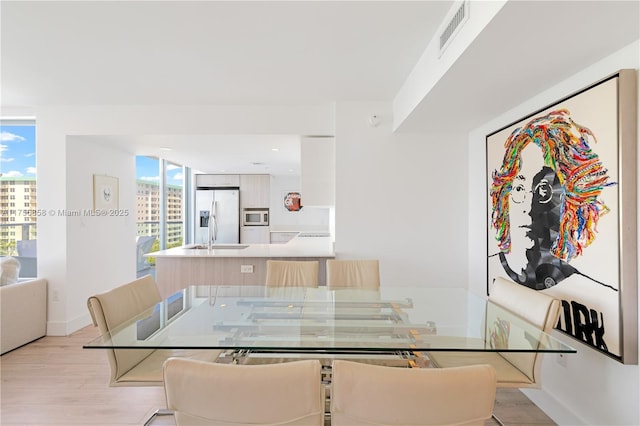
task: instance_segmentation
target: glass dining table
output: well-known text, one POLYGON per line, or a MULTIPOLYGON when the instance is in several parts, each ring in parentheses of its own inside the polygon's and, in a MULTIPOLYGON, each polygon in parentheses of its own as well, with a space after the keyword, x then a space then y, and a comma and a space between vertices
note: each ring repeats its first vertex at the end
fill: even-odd
POLYGON ((182 290, 141 314, 124 322, 108 335, 103 335, 85 344, 84 349, 221 349, 238 357, 259 354, 303 354, 298 356, 316 357, 341 355, 354 356, 396 356, 413 359, 420 358, 422 352, 445 351, 469 351, 575 353, 575 349, 483 297, 462 288, 441 288, 390 286, 376 290, 291 287, 270 288, 263 286, 192 286, 182 290))

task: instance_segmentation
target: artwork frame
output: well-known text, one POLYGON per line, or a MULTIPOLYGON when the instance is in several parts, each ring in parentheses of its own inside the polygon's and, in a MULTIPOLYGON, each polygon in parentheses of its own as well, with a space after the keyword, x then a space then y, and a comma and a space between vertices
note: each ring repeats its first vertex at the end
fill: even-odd
POLYGON ((110 176, 93 174, 93 206, 94 210, 114 209, 118 209, 119 205, 119 181, 117 177, 110 176))
POLYGON ((560 319, 555 329, 624 364, 638 364, 638 276, 637 253, 637 70, 620 70, 588 86, 486 135, 487 295, 494 278, 500 276, 560 299, 562 303, 560 319))

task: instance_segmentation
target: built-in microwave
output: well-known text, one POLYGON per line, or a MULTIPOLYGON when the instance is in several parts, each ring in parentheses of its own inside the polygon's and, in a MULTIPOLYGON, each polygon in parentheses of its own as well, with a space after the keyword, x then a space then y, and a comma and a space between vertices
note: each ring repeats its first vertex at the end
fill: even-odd
POLYGON ((261 208, 247 208, 243 210, 243 226, 269 226, 269 209, 261 208))

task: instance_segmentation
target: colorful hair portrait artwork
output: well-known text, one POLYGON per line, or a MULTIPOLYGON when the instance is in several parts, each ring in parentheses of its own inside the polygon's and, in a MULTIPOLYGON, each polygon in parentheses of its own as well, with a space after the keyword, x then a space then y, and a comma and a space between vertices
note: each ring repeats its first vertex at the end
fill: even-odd
POLYGON ((492 173, 493 183, 490 190, 492 205, 491 223, 496 232, 501 261, 507 274, 516 282, 538 290, 554 286, 566 277, 579 272, 568 264, 572 259, 583 254, 583 250, 595 240, 598 221, 609 210, 600 198, 603 188, 612 184, 597 154, 591 149, 589 140, 595 141, 595 137, 589 129, 574 122, 569 111, 562 109, 536 118, 512 133, 505 143, 505 153, 501 168, 492 173), (516 222, 514 231, 525 230, 524 237, 531 240, 531 247, 527 248, 527 263, 521 271, 511 270, 505 255, 511 251, 511 216, 526 219, 516 222), (530 147, 535 151, 524 159, 524 150, 530 147))
POLYGON ((618 171, 617 87, 614 79, 604 82, 488 136, 487 141, 487 160, 488 284, 499 275, 524 286, 553 295, 562 301, 561 315, 557 328, 590 346, 615 357, 620 355, 621 345, 619 292, 618 171))
POLYGON ((301 204, 301 196, 299 192, 287 192, 284 197, 284 206, 286 210, 292 212, 296 212, 301 210, 303 206, 301 204))

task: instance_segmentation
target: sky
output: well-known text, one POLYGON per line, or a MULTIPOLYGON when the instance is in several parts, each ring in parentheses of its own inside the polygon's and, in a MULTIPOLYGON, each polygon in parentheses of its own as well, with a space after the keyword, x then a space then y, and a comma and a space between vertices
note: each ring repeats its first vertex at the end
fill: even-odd
MULTIPOLYGON (((159 182, 159 160, 155 158, 140 156, 136 156, 136 179, 155 182, 159 182)), ((167 183, 170 185, 174 185, 183 186, 183 178, 182 167, 171 164, 168 164, 167 169, 167 183)))
POLYGON ((36 177, 35 137, 35 126, 6 126, 4 125, 0 127, 0 174, 4 177, 36 177))
MULTIPOLYGON (((35 126, 24 126, 2 125, 0 129, 0 177, 36 177, 36 133, 35 126)), ((138 156, 136 160, 136 179, 155 182, 159 182, 158 160, 153 158, 138 156)), ((183 182, 182 168, 169 163, 167 173, 167 184, 182 186, 183 182)))

